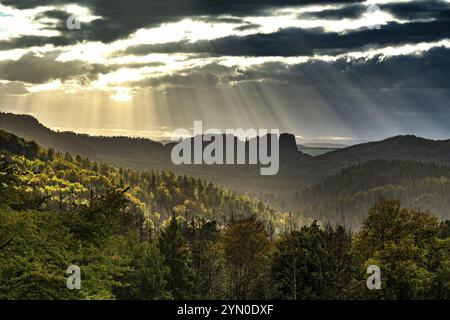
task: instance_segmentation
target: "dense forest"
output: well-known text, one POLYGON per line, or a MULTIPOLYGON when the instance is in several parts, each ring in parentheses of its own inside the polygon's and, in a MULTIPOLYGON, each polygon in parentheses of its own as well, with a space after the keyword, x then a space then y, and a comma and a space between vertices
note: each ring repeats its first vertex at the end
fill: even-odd
MULTIPOLYGON (((66 132, 52 131, 30 116, 0 112, 0 128, 29 140, 34 140, 41 146, 54 149, 58 152, 76 155, 98 162, 98 166, 107 166, 103 163, 110 163, 118 168, 131 169, 130 174, 136 176, 135 170, 145 173, 140 181, 144 181, 140 188, 145 190, 148 172, 151 168, 156 172, 172 172, 177 177, 185 175, 213 183, 215 187, 222 187, 239 194, 245 194, 268 204, 276 210, 282 212, 291 212, 294 217, 311 217, 319 220, 342 224, 355 230, 359 229, 367 211, 378 197, 399 198, 404 206, 433 212, 443 220, 449 219, 450 215, 447 197, 450 160, 450 140, 431 140, 409 135, 392 137, 384 140, 359 144, 330 152, 313 157, 298 151, 295 136, 288 134, 280 135, 280 172, 273 176, 261 176, 257 165, 173 165, 170 159, 171 146, 147 139, 124 137, 102 137, 66 132)), ((170 211, 173 203, 180 204, 174 197, 174 201, 165 207, 165 217, 170 211)), ((130 194, 134 195, 133 183, 123 181, 131 187, 130 194)), ((150 206, 153 211, 155 205, 154 200, 150 206)), ((146 197, 149 193, 143 192, 141 196, 146 197)), ((194 188, 185 188, 187 193, 194 188)), ((150 203, 139 198, 141 202, 150 203)), ((217 208, 215 204, 210 208, 217 208)))
MULTIPOLYGON (((367 212, 359 231, 355 233, 345 226, 310 220, 294 214, 279 212, 268 205, 244 195, 239 195, 197 179, 165 172, 138 172, 88 160, 84 157, 56 152, 0 130, 0 299, 450 299, 450 221, 441 221, 436 215, 416 209, 403 208, 398 200, 376 199, 367 212), (381 270, 381 290, 369 290, 366 285, 368 265, 378 265, 381 270), (66 287, 67 269, 72 264, 81 268, 81 290, 71 290, 66 287)), ((326 181, 322 190, 313 188, 308 191, 311 197, 330 197, 328 186, 339 189, 341 181, 335 176, 326 181)), ((446 176, 446 167, 429 165, 424 172, 436 172, 435 177, 446 176)), ((417 179, 422 179, 421 164, 409 163, 417 179)), ((372 188, 369 180, 353 186, 355 190, 372 188)), ((354 168, 346 171, 349 181, 353 181, 354 168)), ((411 180, 397 175, 398 183, 406 183, 411 180)), ((379 166, 395 167, 397 163, 378 163, 379 166)))
POLYGON ((416 161, 380 160, 375 160, 348 167, 337 174, 329 177, 323 182, 307 188, 297 195, 298 207, 302 208, 301 212, 306 216, 313 217, 358 228, 361 224, 369 207, 380 197, 400 199, 404 206, 433 212, 442 220, 450 220, 450 167, 441 164, 429 163, 424 163, 416 161))

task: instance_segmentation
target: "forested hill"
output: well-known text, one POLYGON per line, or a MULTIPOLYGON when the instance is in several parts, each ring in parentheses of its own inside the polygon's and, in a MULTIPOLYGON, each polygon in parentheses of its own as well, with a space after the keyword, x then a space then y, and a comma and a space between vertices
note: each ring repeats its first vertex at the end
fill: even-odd
POLYGON ((259 166, 245 165, 173 165, 170 158, 171 144, 166 145, 146 139, 119 137, 94 137, 67 132, 56 132, 47 128, 30 116, 0 113, 0 128, 44 146, 63 152, 68 152, 73 156, 78 154, 98 162, 107 162, 119 167, 142 171, 169 171, 180 176, 186 175, 213 183, 217 187, 222 187, 239 194, 247 194, 268 203, 281 212, 289 211, 307 216, 349 224, 353 226, 359 226, 362 218, 368 208, 378 196, 389 195, 401 198, 406 206, 412 205, 436 211, 441 217, 448 217, 446 207, 438 203, 443 196, 436 196, 438 184, 433 165, 403 164, 402 161, 419 161, 425 163, 438 163, 442 165, 450 165, 450 140, 435 141, 412 136, 398 136, 379 141, 361 144, 333 151, 320 156, 312 157, 297 151, 294 136, 286 134, 280 138, 280 172, 274 176, 260 176, 259 166), (394 160, 399 162, 370 162, 377 160, 389 161, 394 160), (424 188, 425 180, 429 184, 431 189, 424 188), (421 178, 417 177, 417 172, 423 172, 421 178), (302 191, 312 186, 316 186, 310 190, 302 191), (434 179, 431 185, 428 178, 434 179), (420 180, 424 183, 413 183, 420 180))
MULTIPOLYGON (((146 138, 92 136, 85 134, 78 134, 70 131, 58 132, 51 130, 40 123, 34 117, 27 115, 20 115, 0 112, 0 129, 8 131, 28 140, 34 140, 43 147, 52 148, 61 152, 68 152, 74 155, 78 154, 84 156, 88 157, 93 160, 113 160, 120 161, 125 158, 125 163, 129 163, 142 169, 139 165, 140 161, 145 161, 147 167, 150 165, 159 169, 177 168, 177 166, 173 166, 170 158, 173 142, 166 145, 146 138)), ((310 157, 298 151, 294 136, 290 134, 281 134, 279 142, 280 144, 280 156, 282 159, 307 159, 310 157)), ((204 148, 208 143, 204 143, 204 148)))
MULTIPOLYGON (((378 200, 367 212, 360 231, 353 233, 345 227, 295 219, 293 215, 280 213, 259 201, 240 196, 200 180, 164 172, 138 172, 114 167, 82 157, 59 153, 0 130, 0 299, 181 299, 231 299, 236 300, 289 299, 450 299, 450 221, 441 222, 431 213, 404 208, 395 200, 378 200), (367 290, 367 265, 378 265, 382 273, 382 290, 367 290), (69 290, 67 269, 79 267, 81 279, 81 290, 69 290)), ((401 166, 415 172, 412 183, 433 172, 435 177, 447 174, 446 169, 440 166, 397 162, 382 163, 374 162, 347 170, 339 176, 328 179, 323 186, 310 188, 310 196, 327 199, 330 193, 347 186, 361 173, 369 172, 368 180, 376 171, 385 170, 386 175, 378 180, 377 185, 393 181, 403 184, 409 180, 399 174, 401 166)), ((367 189, 373 186, 362 179, 356 188, 367 189)), ((360 207, 366 203, 355 201, 360 207)))
MULTIPOLYGON (((17 167, 23 169, 20 179, 23 183, 22 188, 31 192, 35 199, 47 199, 45 205, 53 209, 69 208, 76 204, 84 203, 96 195, 112 189, 129 187, 127 194, 140 222, 147 221, 146 226, 162 224, 174 207, 188 215, 195 213, 198 217, 216 221, 222 225, 235 218, 255 214, 275 228, 283 229, 289 217, 289 213, 282 213, 268 205, 244 195, 239 195, 198 179, 183 175, 176 175, 167 171, 162 172, 150 171, 139 172, 129 169, 117 168, 106 164, 88 160, 84 157, 59 154, 52 149, 42 149, 34 142, 29 142, 10 133, 0 131, 0 148, 3 154, 11 154, 10 160, 17 167)), ((291 190, 292 195, 290 206, 296 208, 291 217, 297 217, 299 223, 303 224, 311 219, 342 224, 358 229, 369 207, 380 197, 400 199, 405 206, 419 208, 434 212, 443 220, 450 218, 450 168, 445 165, 412 161, 388 160, 374 160, 349 167, 317 184, 301 190, 291 190)))
MULTIPOLYGON (((38 209, 59 210, 68 210, 80 205, 86 205, 93 199, 100 197, 113 190, 127 190, 125 195, 130 202, 129 207, 139 227, 151 232, 150 227, 155 228, 163 224, 174 209, 187 220, 198 219, 215 221, 220 225, 224 225, 235 219, 254 215, 271 226, 274 232, 284 227, 287 214, 282 214, 268 205, 245 195, 239 195, 201 180, 183 175, 178 176, 170 172, 145 171, 139 172, 129 169, 118 168, 104 163, 99 163, 78 155, 74 157, 68 153, 63 154, 51 149, 40 148, 35 142, 30 142, 0 129, 0 154, 2 158, 2 171, 11 168, 9 180, 18 183, 14 187, 18 192, 18 198, 10 197, 8 204, 14 208, 26 208, 39 203, 38 209)), ((8 175, 6 171, 1 175, 8 175)))
POLYGON ((152 159, 157 160, 164 149, 162 144, 148 139, 120 137, 94 137, 84 134, 78 134, 71 132, 58 132, 51 130, 44 126, 33 117, 28 115, 19 115, 0 112, 0 128, 26 139, 35 141, 42 146, 48 148, 52 148, 61 152, 68 152, 74 155, 78 155, 85 156, 92 160, 97 160, 98 156, 108 156, 112 157, 116 156, 120 157, 125 154, 134 155, 151 156, 152 159))
POLYGON ((410 135, 401 135, 386 139, 382 141, 364 143, 344 148, 324 154, 316 158, 317 161, 332 161, 338 163, 361 162, 378 159, 395 160, 409 160, 433 162, 440 162, 450 164, 450 140, 434 140, 426 139, 410 135))
POLYGON ((379 198, 393 198, 401 200, 406 207, 417 208, 433 212, 439 216, 442 221, 450 218, 450 167, 445 165, 412 161, 386 160, 373 160, 344 169, 339 173, 329 177, 323 182, 305 189, 298 197, 298 205, 305 216, 328 220, 359 228, 369 207, 379 198))
POLYGON ((108 162, 117 166, 139 170, 168 170, 178 174, 184 174, 212 182, 216 185, 222 186, 239 193, 248 193, 254 195, 260 195, 266 191, 278 190, 282 193, 285 188, 297 188, 300 183, 304 183, 307 178, 292 179, 292 174, 298 172, 298 163, 306 161, 311 157, 298 151, 295 140, 293 135, 285 134, 280 137, 280 159, 282 163, 279 174, 275 176, 262 177, 259 170, 260 166, 250 165, 174 165, 170 157, 173 144, 164 145, 148 139, 124 137, 106 137, 92 136, 70 132, 57 132, 49 129, 41 124, 32 116, 7 113, 0 112, 0 128, 28 140, 33 140, 43 147, 52 148, 63 153, 68 152, 74 155, 81 155, 100 162, 108 162), (266 188, 268 181, 275 186, 270 190, 266 188))
MULTIPOLYGON (((0 128, 26 139, 35 141, 43 147, 52 148, 58 151, 85 156, 92 160, 106 161, 136 169, 174 169, 181 173, 192 173, 197 176, 207 177, 214 173, 222 183, 223 177, 229 177, 230 170, 234 170, 241 174, 250 171, 245 177, 252 178, 262 178, 257 176, 259 171, 247 168, 241 170, 242 166, 236 166, 230 169, 230 166, 173 166, 170 159, 171 144, 165 145, 145 138, 113 137, 97 137, 69 132, 56 132, 48 129, 31 116, 0 112, 0 128), (220 177, 223 170, 224 175, 220 177)), ((304 186, 319 182, 347 167, 363 162, 380 159, 387 160, 407 160, 450 164, 450 140, 435 141, 409 135, 392 137, 384 140, 360 144, 333 151, 314 157, 308 156, 297 150, 294 135, 284 134, 280 140, 280 153, 281 158, 280 173, 271 180, 286 180, 289 175, 295 177, 299 185, 304 186)))

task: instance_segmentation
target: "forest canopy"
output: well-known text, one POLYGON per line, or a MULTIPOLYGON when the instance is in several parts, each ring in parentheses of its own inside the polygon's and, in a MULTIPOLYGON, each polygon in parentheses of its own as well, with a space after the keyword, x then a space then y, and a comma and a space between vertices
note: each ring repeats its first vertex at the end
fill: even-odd
POLYGON ((256 199, 236 194, 198 179, 165 172, 140 172, 91 161, 86 158, 41 147, 0 130, 0 299, 446 299, 450 298, 450 222, 440 220, 434 214, 417 209, 403 208, 399 200, 377 199, 368 211, 358 232, 353 232, 347 226, 309 219, 290 213, 283 213, 256 199), (76 264, 81 270, 81 290, 71 290, 66 287, 67 267, 76 264), (381 290, 369 290, 366 286, 368 265, 378 265, 381 271, 381 290))

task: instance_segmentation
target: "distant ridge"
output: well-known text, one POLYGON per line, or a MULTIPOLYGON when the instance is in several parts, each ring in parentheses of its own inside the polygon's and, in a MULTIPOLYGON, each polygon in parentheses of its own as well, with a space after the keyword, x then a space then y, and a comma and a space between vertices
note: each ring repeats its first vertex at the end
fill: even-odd
MULTIPOLYGON (((144 157, 150 162, 167 162, 172 143, 165 144, 145 138, 90 136, 86 134, 78 134, 71 132, 56 132, 44 126, 35 118, 29 115, 22 115, 0 112, 0 128, 15 134, 28 140, 34 140, 41 145, 48 148, 50 147, 60 151, 83 155, 93 159, 118 158, 129 157, 140 158, 144 157)), ((436 162, 450 164, 450 140, 432 140, 410 135, 403 135, 391 137, 384 140, 364 143, 337 149, 315 157, 311 157, 298 151, 294 135, 285 133, 280 136, 280 154, 282 158, 286 158, 287 166, 292 167, 293 161, 299 162, 303 165, 308 161, 308 166, 315 162, 320 168, 325 161, 336 168, 326 168, 327 174, 329 169, 334 174, 341 169, 362 162, 379 159, 390 160, 408 160, 430 162, 436 162)))
MULTIPOLYGON (((359 191, 353 194, 357 196, 360 190, 365 198, 361 199, 364 208, 371 205, 371 201, 383 190, 389 194, 401 195, 390 188, 409 188, 409 193, 419 197, 426 194, 414 189, 414 184, 405 187, 399 177, 405 177, 414 182, 414 171, 425 168, 425 174, 430 173, 430 177, 434 177, 431 167, 422 167, 419 163, 434 163, 450 165, 450 140, 431 140, 409 135, 391 137, 384 140, 364 143, 331 151, 321 155, 311 156, 298 151, 295 138, 292 134, 285 133, 280 136, 280 169, 278 174, 273 176, 260 176, 259 166, 251 165, 174 165, 170 158, 173 142, 166 145, 145 138, 111 137, 97 137, 69 132, 55 132, 44 126, 31 116, 0 113, 0 128, 28 140, 33 140, 42 146, 64 152, 83 155, 100 162, 106 162, 127 168, 142 170, 169 170, 179 175, 187 175, 196 177, 239 193, 257 197, 282 211, 291 211, 306 210, 304 213, 314 217, 318 211, 320 220, 325 216, 340 217, 340 212, 335 206, 345 207, 346 197, 356 190, 341 187, 333 182, 345 178, 348 186, 355 186, 359 191), (327 205, 334 212, 329 214, 311 205, 324 198, 322 190, 328 189, 331 196, 327 205), (314 200, 302 197, 304 190, 314 185, 314 200), (341 175, 341 170, 352 167, 349 172, 354 174, 341 175), (338 178, 321 185, 328 177, 334 176, 338 178), (398 161, 393 163, 377 162, 380 160, 398 161), (366 181, 379 181, 372 186, 366 181), (408 161, 418 162, 418 165, 411 165, 408 161), (383 174, 381 179, 372 178, 383 174), (364 188, 358 184, 362 180, 364 188), (392 187, 391 184, 400 184, 396 187, 392 187), (348 182, 355 178, 355 183, 348 182), (365 190, 373 186, 373 190, 365 190)), ((358 214, 360 205, 356 203, 349 210, 355 218, 358 214)), ((441 216, 448 216, 447 212, 438 208, 441 216)), ((438 186, 430 191, 437 194, 438 186)), ((356 219, 351 225, 360 223, 356 219)), ((412 203, 408 197, 406 203, 412 203)))
POLYGON ((0 115, 0 128, 15 134, 28 140, 33 140, 47 148, 53 148, 61 152, 67 152, 86 156, 92 160, 100 159, 108 156, 114 157, 123 155, 125 153, 129 154, 142 153, 146 155, 155 157, 164 151, 163 144, 148 139, 138 138, 90 136, 86 134, 78 134, 71 132, 56 132, 46 127, 33 117, 28 115, 20 115, 2 112, 0 115))
POLYGON ((318 157, 322 160, 360 162, 379 159, 392 160, 411 160, 429 162, 435 162, 450 163, 450 140, 435 140, 427 139, 411 135, 399 135, 380 141, 364 143, 336 150, 318 157))
POLYGON ((55 132, 44 126, 32 116, 7 113, 0 113, 0 128, 29 140, 33 140, 42 146, 64 152, 86 156, 90 159, 139 170, 169 170, 177 174, 191 175, 214 183, 240 193, 250 193, 262 199, 276 203, 284 210, 292 207, 288 204, 296 201, 296 194, 306 187, 316 184, 350 166, 374 160, 388 160, 432 162, 450 165, 450 140, 435 141, 410 135, 396 136, 384 140, 359 144, 331 151, 324 154, 313 156, 298 151, 294 135, 286 133, 280 136, 280 170, 276 176, 260 176, 259 166, 245 165, 174 165, 170 158, 173 143, 164 144, 143 138, 115 137, 101 137, 69 132, 55 132), (293 199, 285 202, 286 198, 293 199))
MULTIPOLYGON (((86 156, 93 160, 111 157, 117 157, 121 158, 125 155, 133 157, 147 157, 149 161, 153 160, 168 161, 173 143, 169 142, 164 144, 147 138, 142 138, 118 136, 93 136, 66 131, 61 132, 52 130, 44 126, 35 118, 29 115, 24 115, 0 112, 0 128, 15 134, 28 140, 33 140, 47 148, 53 148, 61 152, 66 152, 86 156)), ((294 136, 290 134, 282 133, 279 140, 280 146, 280 153, 284 156, 302 156, 302 153, 297 150, 294 136)))
MULTIPOLYGON (((86 134, 79 134, 71 132, 56 132, 46 127, 33 117, 28 115, 22 115, 0 112, 0 128, 29 140, 33 140, 47 148, 52 148, 58 151, 85 156, 92 160, 105 161, 122 166, 137 169, 171 170, 177 173, 188 174, 211 179, 221 175, 229 176, 230 170, 235 171, 244 176, 254 176, 256 170, 246 168, 241 165, 231 166, 209 166, 205 165, 197 166, 176 166, 172 164, 170 156, 173 143, 164 144, 145 138, 90 136, 86 134)), ((280 159, 285 162, 307 160, 309 156, 297 151, 294 135, 283 133, 280 137, 280 159)))

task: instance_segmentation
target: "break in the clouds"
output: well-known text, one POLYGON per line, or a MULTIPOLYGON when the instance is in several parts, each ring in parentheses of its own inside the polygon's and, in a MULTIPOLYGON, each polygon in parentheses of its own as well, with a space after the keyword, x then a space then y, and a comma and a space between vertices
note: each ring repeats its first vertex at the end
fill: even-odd
POLYGON ((331 140, 335 137, 345 137, 351 140, 380 138, 401 133, 412 133, 438 138, 450 136, 450 128, 444 124, 450 117, 449 103, 450 89, 450 1, 439 0, 395 1, 295 0, 248 0, 244 1, 182 0, 155 1, 151 0, 112 1, 90 0, 74 1, 64 0, 0 0, 0 109, 5 110, 32 113, 49 126, 72 129, 83 127, 88 132, 141 132, 157 127, 188 127, 194 119, 206 120, 212 127, 223 128, 233 126, 279 128, 310 140, 331 140), (81 30, 69 30, 66 21, 72 14, 81 22, 81 30))

